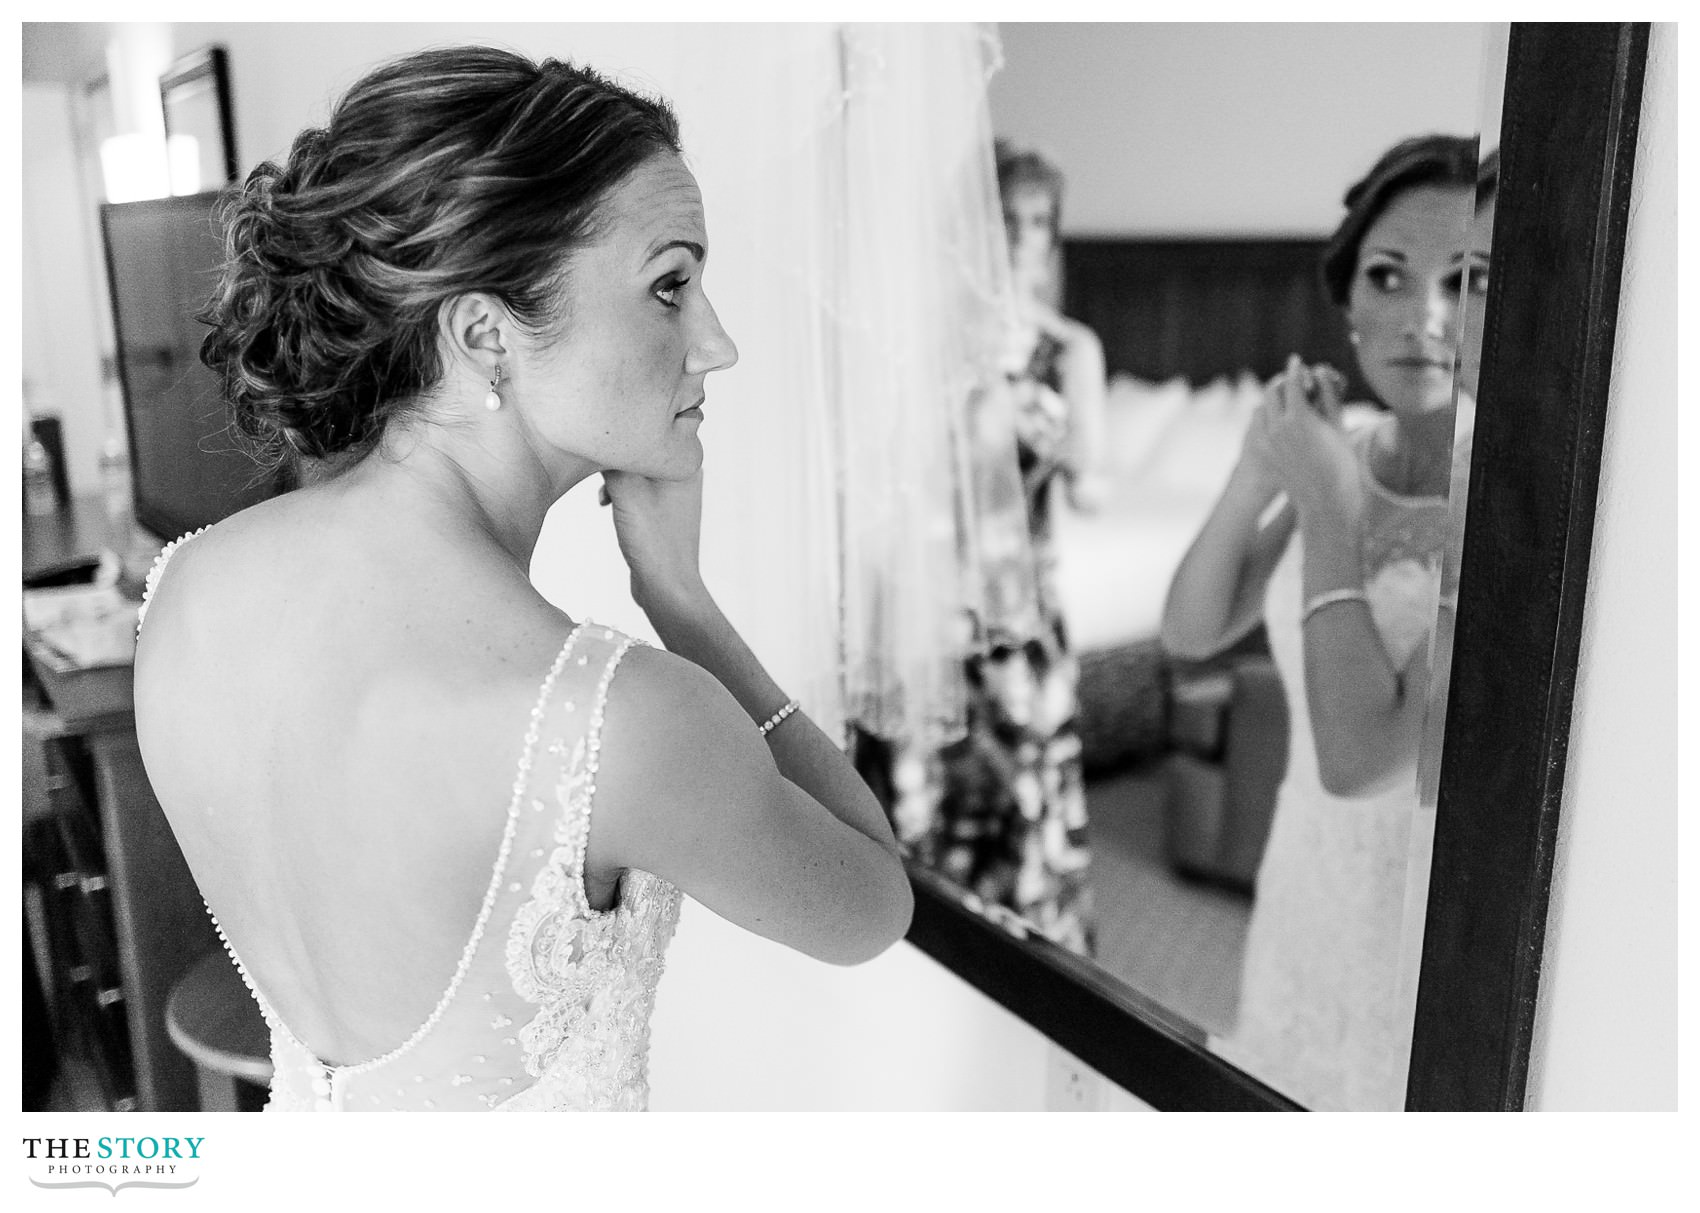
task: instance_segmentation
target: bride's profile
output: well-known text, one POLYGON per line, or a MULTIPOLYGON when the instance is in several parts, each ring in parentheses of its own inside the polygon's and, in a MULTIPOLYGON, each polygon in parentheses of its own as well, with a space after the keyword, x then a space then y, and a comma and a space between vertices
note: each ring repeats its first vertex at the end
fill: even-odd
POLYGON ((646 1107, 648 1022, 682 894, 757 934, 837 965, 869 960, 906 933, 913 901, 899 851, 877 802, 839 749, 776 684, 714 602, 698 567, 706 377, 738 357, 702 286, 710 239, 671 108, 578 66, 477 47, 423 51, 372 70, 279 163, 261 163, 226 203, 226 268, 207 310, 202 359, 221 376, 235 425, 265 452, 301 465, 303 486, 169 545, 151 573, 136 661, 136 727, 149 777, 223 937, 269 1024, 275 1073, 267 1110, 560 1110, 646 1107), (572 487, 600 474, 633 592, 665 650, 562 613, 531 585, 527 569, 548 509, 572 487))

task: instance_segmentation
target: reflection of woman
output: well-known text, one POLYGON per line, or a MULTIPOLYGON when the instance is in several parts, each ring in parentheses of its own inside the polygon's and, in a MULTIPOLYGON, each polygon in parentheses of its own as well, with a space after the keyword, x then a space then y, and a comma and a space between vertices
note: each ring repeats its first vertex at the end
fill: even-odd
POLYGON ((1163 641, 1176 654, 1200 659, 1225 649, 1262 619, 1282 675, 1292 722, 1287 769, 1262 865, 1245 958, 1239 1021, 1220 1051, 1278 1089, 1318 1108, 1389 1108, 1401 1105, 1404 1079, 1397 1065, 1394 997, 1417 751, 1428 692, 1428 641, 1440 596, 1440 557, 1446 545, 1456 410, 1453 377, 1462 301, 1480 302, 1486 268, 1459 248, 1477 180, 1473 140, 1429 135, 1393 147, 1346 196, 1347 214, 1324 255, 1323 278, 1346 316, 1362 373, 1386 409, 1373 422, 1348 430, 1341 422, 1340 376, 1293 359, 1268 387, 1229 483, 1177 573, 1165 608, 1163 641))
POLYGON ((162 806, 272 1028, 272 1109, 425 1110, 640 1108, 645 1105, 648 1019, 683 890, 731 921, 820 958, 845 964, 872 957, 906 930, 910 886, 880 808, 835 745, 786 700, 704 589, 698 568, 704 379, 737 357, 701 286, 707 242, 701 200, 668 109, 570 65, 466 47, 418 54, 373 71, 338 104, 326 129, 302 133, 284 165, 261 164, 230 203, 227 260, 202 357, 223 376, 239 425, 309 461, 309 486, 237 514, 179 547, 156 567, 135 671, 139 741, 162 806), (536 593, 526 573, 546 512, 570 487, 600 471, 635 595, 669 652, 569 619, 536 593))
POLYGON ((1090 464, 1098 448, 1105 389, 1102 347, 1088 328, 1064 317, 1042 299, 1058 238, 1062 181, 1059 173, 1037 154, 1013 152, 999 144, 997 172, 1010 248, 1016 309, 1004 367, 1014 395, 1017 450, 1026 510, 1005 520, 1024 529, 1035 555, 1040 629, 1038 635, 1007 644, 992 636, 990 651, 969 661, 971 697, 968 739, 947 753, 940 863, 945 872, 985 899, 1031 919, 1051 937, 1081 952, 1091 948, 1091 914, 1086 879, 1086 819, 1078 736, 1074 730, 1077 674, 1055 593, 1052 536, 1053 497, 1060 481, 1078 508, 1089 508, 1097 493, 1090 464))
POLYGON ((1011 260, 1016 319, 1006 347, 1006 371, 1017 388, 1020 456, 1034 519, 1034 535, 1043 539, 1043 555, 1049 558, 1050 490, 1059 479, 1076 508, 1089 508, 1102 492, 1093 466, 1101 451, 1105 394, 1105 372, 1102 345, 1091 329, 1060 314, 1047 300, 1058 244, 1063 183, 1060 173, 1037 153, 1015 151, 1000 141, 997 158, 998 181, 1011 260))

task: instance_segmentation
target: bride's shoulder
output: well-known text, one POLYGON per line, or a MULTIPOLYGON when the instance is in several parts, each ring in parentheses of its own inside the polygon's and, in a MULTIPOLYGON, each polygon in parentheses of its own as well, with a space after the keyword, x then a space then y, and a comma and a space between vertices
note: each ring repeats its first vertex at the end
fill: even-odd
POLYGON ((719 681, 701 667, 681 657, 608 628, 606 632, 590 624, 591 642, 610 647, 609 659, 612 666, 617 651, 617 676, 608 680, 604 710, 610 724, 609 735, 614 744, 643 748, 677 738, 682 732, 714 727, 737 704, 719 681))
POLYGON ((541 711, 573 705, 575 710, 565 712, 561 723, 578 730, 594 723, 602 746, 620 750, 632 748, 658 761, 656 750, 685 731, 702 728, 716 713, 708 706, 718 695, 730 698, 717 681, 696 665, 614 627, 590 620, 575 623, 548 607, 514 623, 502 652, 490 652, 486 659, 483 700, 493 706, 528 694, 541 711))
POLYGON ((736 769, 766 750, 755 723, 721 682, 697 664, 661 649, 633 643, 624 652, 616 677, 609 682, 605 700, 605 725, 601 742, 603 770, 611 776, 611 786, 621 786, 643 799, 664 799, 709 777, 710 771, 729 763, 736 769))

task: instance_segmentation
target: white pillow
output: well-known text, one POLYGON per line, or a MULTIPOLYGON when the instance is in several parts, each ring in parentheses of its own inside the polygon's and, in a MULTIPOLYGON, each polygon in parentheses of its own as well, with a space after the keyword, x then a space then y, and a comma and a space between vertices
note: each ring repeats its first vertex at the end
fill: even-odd
POLYGON ((1174 496, 1213 498, 1220 493, 1237 461, 1251 414, 1248 399, 1254 408, 1257 397, 1244 391, 1243 381, 1222 377, 1192 392, 1190 402, 1166 432, 1162 446, 1147 472, 1154 482, 1152 487, 1174 496))
POLYGON ((1107 387, 1102 465, 1105 472, 1119 479, 1143 474, 1160 446, 1167 430, 1190 403, 1190 390, 1184 379, 1179 378, 1160 384, 1142 380, 1126 374, 1117 374, 1107 387))

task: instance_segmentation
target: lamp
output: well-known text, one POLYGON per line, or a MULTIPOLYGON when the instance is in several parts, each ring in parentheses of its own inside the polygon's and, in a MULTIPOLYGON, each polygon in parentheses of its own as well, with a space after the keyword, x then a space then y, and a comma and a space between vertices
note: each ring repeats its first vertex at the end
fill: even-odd
POLYGON ((115 203, 163 197, 172 193, 172 174, 168 167, 165 140, 157 133, 133 132, 110 137, 101 142, 100 155, 106 200, 115 203))

